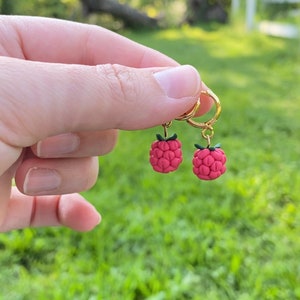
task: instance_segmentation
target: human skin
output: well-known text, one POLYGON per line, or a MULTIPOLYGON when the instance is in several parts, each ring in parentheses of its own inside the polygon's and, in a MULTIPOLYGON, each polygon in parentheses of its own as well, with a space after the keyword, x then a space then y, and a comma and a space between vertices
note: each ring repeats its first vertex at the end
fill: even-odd
MULTIPOLYGON (((0 231, 6 231, 28 227, 47 226, 66 226, 79 231, 87 231, 92 229, 101 221, 101 216, 91 204, 78 193, 93 187, 98 175, 98 156, 108 154, 116 145, 118 130, 140 130, 163 124, 190 110, 196 102, 201 90, 207 89, 196 70, 190 66, 180 66, 177 62, 161 53, 98 26, 45 18, 0 16, 0 105, 0 231), (12 187, 11 180, 15 179, 16 186, 12 187)), ((208 111, 211 105, 210 98, 203 98, 197 115, 201 115, 208 111)))

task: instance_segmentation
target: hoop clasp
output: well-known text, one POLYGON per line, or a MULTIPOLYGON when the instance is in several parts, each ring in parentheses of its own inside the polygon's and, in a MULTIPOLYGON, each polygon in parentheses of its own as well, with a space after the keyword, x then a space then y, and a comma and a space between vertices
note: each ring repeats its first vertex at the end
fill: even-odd
POLYGON ((203 95, 207 95, 214 100, 215 105, 216 107, 216 111, 214 116, 209 120, 205 122, 197 122, 193 120, 192 119, 194 115, 190 118, 186 119, 187 122, 192 126, 197 128, 201 128, 204 130, 212 130, 212 128, 213 124, 217 121, 221 113, 221 104, 219 99, 217 95, 216 95, 209 89, 205 91, 201 91, 200 96, 203 95))
POLYGON ((176 118, 174 119, 179 121, 183 121, 187 120, 186 121, 192 118, 193 118, 200 106, 200 96, 197 101, 191 110, 176 118))

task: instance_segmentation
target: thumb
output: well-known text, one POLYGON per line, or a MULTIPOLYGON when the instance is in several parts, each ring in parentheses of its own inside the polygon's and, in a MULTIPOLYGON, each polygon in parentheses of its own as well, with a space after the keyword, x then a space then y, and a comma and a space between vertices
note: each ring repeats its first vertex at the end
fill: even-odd
POLYGON ((131 68, 119 65, 103 65, 93 66, 54 64, 28 61, 9 58, 0 58, 1 75, 0 100, 1 107, 0 118, 2 125, 0 132, 0 157, 9 157, 0 168, 0 173, 4 172, 11 163, 16 160, 21 148, 30 146, 47 137, 63 133, 93 130, 101 130, 113 128, 131 130, 148 128, 171 120, 189 110, 197 100, 201 86, 200 76, 192 66, 182 66, 171 68, 151 68, 141 69, 131 68))

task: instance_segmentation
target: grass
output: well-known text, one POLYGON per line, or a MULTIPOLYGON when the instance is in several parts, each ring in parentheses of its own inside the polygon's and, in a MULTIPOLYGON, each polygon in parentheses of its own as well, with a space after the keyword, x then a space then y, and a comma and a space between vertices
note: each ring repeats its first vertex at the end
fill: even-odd
POLYGON ((300 266, 299 262, 300 244, 300 192, 300 128, 299 117, 300 95, 300 72, 299 41, 276 39, 255 33, 245 34, 242 29, 223 26, 208 30, 187 27, 154 32, 126 33, 130 38, 155 48, 171 56, 184 64, 193 64, 199 71, 203 79, 221 99, 223 110, 220 120, 215 126, 215 142, 221 142, 228 156, 228 171, 221 179, 211 182, 200 182, 191 172, 191 159, 194 149, 192 144, 201 142, 200 131, 181 122, 174 122, 169 133, 176 132, 183 143, 184 162, 175 174, 163 175, 154 173, 148 163, 148 150, 157 132, 162 133, 162 127, 142 131, 121 133, 119 143, 114 152, 100 159, 101 170, 98 183, 93 189, 85 193, 89 200, 97 206, 103 217, 101 225, 92 232, 83 234, 60 228, 27 229, 0 235, 0 263, 1 267, 0 286, 0 299, 85 299, 131 300, 232 299, 237 300, 267 299, 300 299, 300 266))

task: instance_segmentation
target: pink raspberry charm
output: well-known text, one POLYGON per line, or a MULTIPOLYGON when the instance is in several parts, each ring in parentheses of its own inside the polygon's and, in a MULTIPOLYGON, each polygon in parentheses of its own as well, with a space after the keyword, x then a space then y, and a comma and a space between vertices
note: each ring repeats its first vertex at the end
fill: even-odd
POLYGON ((214 147, 203 147, 196 144, 195 146, 199 149, 195 151, 193 161, 193 171, 196 176, 200 179, 205 180, 213 180, 221 176, 227 170, 225 165, 226 161, 226 157, 224 151, 221 149, 219 144, 214 147))
POLYGON ((168 138, 164 138, 159 134, 157 134, 157 140, 152 143, 150 151, 150 163, 155 171, 162 173, 167 173, 175 171, 179 166, 183 160, 182 155, 181 146, 181 142, 177 138, 176 134, 168 138))

